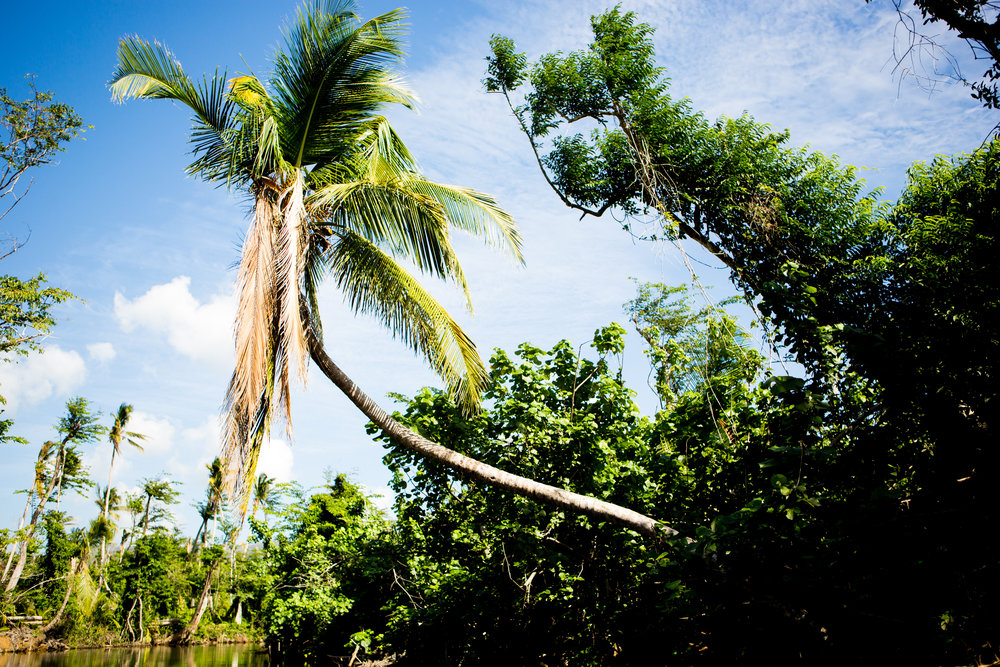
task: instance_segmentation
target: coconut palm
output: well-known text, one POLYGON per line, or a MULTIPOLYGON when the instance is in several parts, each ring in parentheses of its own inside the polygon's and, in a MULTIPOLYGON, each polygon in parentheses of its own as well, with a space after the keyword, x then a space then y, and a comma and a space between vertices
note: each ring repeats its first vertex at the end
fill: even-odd
MULTIPOLYGON (((223 73, 194 83, 166 47, 133 37, 120 42, 118 66, 110 83, 113 98, 173 99, 194 111, 192 138, 195 156, 188 173, 243 191, 252 203, 252 223, 244 241, 237 282, 236 367, 228 389, 223 454, 231 464, 243 513, 249 501, 259 453, 278 406, 288 422, 290 375, 305 377, 308 354, 338 387, 397 442, 473 478, 572 509, 599 515, 613 506, 499 471, 438 446, 429 447, 389 418, 337 368, 324 350, 315 288, 328 272, 356 312, 372 314, 428 361, 467 411, 475 410, 488 376, 472 341, 399 261, 410 262, 422 273, 453 282, 468 293, 463 273, 450 241, 452 227, 483 238, 488 243, 520 260, 520 238, 513 220, 489 197, 471 189, 434 184, 418 174, 413 157, 379 111, 389 103, 412 107, 415 100, 388 68, 400 55, 400 10, 361 23, 348 3, 316 2, 303 6, 287 34, 267 83, 253 74, 228 79, 223 73)), ((657 523, 642 516, 645 531, 657 523)))
MULTIPOLYGON (((224 497, 226 466, 222 458, 216 457, 211 464, 206 464, 209 475, 205 501, 194 505, 202 520, 202 522, 194 538, 194 545, 203 545, 207 542, 208 534, 208 523, 210 519, 217 524, 217 518, 222 508, 224 497)), ((213 525, 213 540, 216 532, 213 525)))
POLYGON ((123 530, 119 555, 121 559, 127 548, 131 546, 138 529, 140 518, 144 515, 145 497, 144 493, 127 493, 124 505, 124 509, 128 512, 132 526, 127 530, 123 530))
POLYGON ((263 506, 265 509, 265 523, 267 508, 272 504, 272 496, 274 489, 275 478, 269 476, 265 473, 260 473, 254 485, 253 492, 253 503, 251 513, 251 517, 255 516, 258 506, 263 506))
POLYGON ((99 516, 91 523, 88 537, 91 545, 95 546, 99 543, 101 547, 101 555, 103 564, 106 543, 109 539, 113 538, 117 528, 116 522, 121 511, 124 507, 119 490, 115 487, 102 488, 98 485, 95 489, 95 503, 101 511, 99 516))
MULTIPOLYGON (((113 424, 108 433, 108 440, 113 446, 108 476, 108 482, 105 493, 106 494, 101 514, 101 519, 107 519, 107 513, 110 506, 107 494, 112 492, 111 480, 116 456, 120 454, 122 441, 141 451, 144 449, 137 441, 146 439, 145 435, 127 430, 127 426, 132 416, 133 406, 122 402, 115 414, 113 424)), ((100 550, 100 565, 104 565, 106 561, 106 540, 102 538, 100 550)))

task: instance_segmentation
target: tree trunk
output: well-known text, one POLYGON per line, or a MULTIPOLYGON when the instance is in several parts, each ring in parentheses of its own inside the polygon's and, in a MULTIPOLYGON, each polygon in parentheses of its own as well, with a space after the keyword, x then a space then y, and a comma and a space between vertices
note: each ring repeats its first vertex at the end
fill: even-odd
POLYGON ((51 621, 42 628, 42 633, 47 633, 53 629, 59 622, 64 612, 71 594, 73 586, 74 576, 80 561, 76 558, 72 558, 67 578, 67 587, 64 599, 58 611, 51 621))
POLYGON ((60 459, 57 455, 57 465, 49 485, 44 494, 40 494, 37 505, 33 513, 24 537, 19 544, 19 554, 17 563, 8 580, 5 587, 5 592, 8 593, 16 587, 25 566, 29 541, 34 533, 47 501, 51 496, 55 486, 57 478, 61 475, 62 470, 59 464, 60 459))
POLYGON ((143 537, 145 537, 147 533, 148 527, 148 522, 151 502, 152 498, 152 494, 147 494, 147 500, 146 502, 143 520, 143 537))
POLYGON ((61 497, 63 477, 63 467, 60 463, 60 456, 63 463, 65 459, 65 447, 61 447, 56 462, 56 471, 55 475, 57 500, 56 511, 59 511, 61 503, 61 497))
POLYGON ((193 541, 193 546, 197 546, 200 538, 202 538, 202 544, 205 541, 203 537, 205 533, 203 531, 207 532, 207 525, 208 519, 207 514, 203 519, 202 523, 197 531, 193 541))
POLYGON ((5 592, 10 593, 17 585, 26 563, 29 542, 34 532, 43 510, 45 501, 49 493, 38 501, 39 503, 32 515, 31 520, 23 538, 19 544, 19 550, 17 563, 12 571, 5 587, 5 592))
POLYGON ((611 503, 548 485, 500 470, 437 444, 404 427, 396 421, 359 388, 329 357, 311 330, 306 328, 312 358, 328 378, 373 422, 382 429, 393 442, 423 457, 440 463, 464 476, 570 512, 584 514, 603 521, 610 521, 628 528, 648 537, 661 538, 679 536, 678 531, 647 516, 611 503))
POLYGON ((30 531, 19 545, 18 559, 5 587, 5 593, 12 591, 17 585, 26 563, 27 554, 28 540, 31 535, 30 531))
MULTIPOLYGON (((101 516, 102 519, 107 519, 109 499, 114 461, 117 449, 113 447, 112 455, 109 467, 109 474, 101 516)), ((103 535, 101 540, 100 563, 102 569, 106 562, 106 539, 103 535)), ((103 578, 103 570, 101 575, 103 578)))
POLYGON ((175 642, 182 645, 189 644, 197 630, 203 615, 208 606, 210 595, 212 581, 216 570, 221 561, 221 557, 214 560, 209 567, 200 597, 196 606, 195 614, 188 626, 187 625, 175 642))
MULTIPOLYGON (((11 546, 12 547, 7 559, 2 578, 0 578, 0 582, 6 582, 14 557, 17 552, 16 544, 11 546)), ((33 491, 30 491, 28 497, 25 508, 17 528, 17 532, 20 532, 24 526, 31 509, 31 501, 33 497, 33 491)))

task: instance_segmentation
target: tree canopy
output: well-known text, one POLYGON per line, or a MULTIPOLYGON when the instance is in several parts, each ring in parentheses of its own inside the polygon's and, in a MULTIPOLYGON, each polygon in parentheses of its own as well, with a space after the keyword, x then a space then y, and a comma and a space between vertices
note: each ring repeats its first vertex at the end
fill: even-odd
MULTIPOLYGON (((733 455, 751 465, 756 458, 754 440, 784 457, 800 454, 799 470, 775 468, 772 483, 803 504, 788 511, 799 532, 787 538, 810 556, 794 564, 758 542, 756 556, 743 551, 740 538, 729 546, 730 576, 770 577, 779 562, 792 570, 782 604, 829 610, 823 627, 839 634, 840 648, 864 645, 863 636, 907 645, 896 653, 943 655, 981 655, 993 641, 980 591, 992 589, 987 560, 970 556, 958 536, 996 519, 992 492, 999 475, 995 418, 1000 338, 990 323, 997 317, 998 147, 993 140, 971 153, 911 167, 908 187, 895 205, 879 201, 881 192, 868 192, 854 170, 830 157, 791 146, 789 132, 777 132, 748 115, 712 121, 693 109, 690 100, 673 98, 664 71, 656 64, 650 27, 618 7, 592 18, 593 40, 584 50, 544 54, 531 64, 508 37, 493 36, 485 84, 487 90, 504 94, 550 185, 568 206, 594 217, 614 209, 635 235, 695 241, 726 265, 748 304, 759 312, 777 350, 802 364, 804 377, 770 377, 761 386, 772 394, 739 420, 721 417, 720 434, 743 433, 751 449, 733 455), (852 591, 833 588, 824 594, 820 562, 850 578, 852 591), (888 620, 865 628, 861 619, 869 615, 924 629, 925 637, 896 632, 888 620), (907 588, 917 581, 931 582, 918 596, 907 588), (930 631, 945 618, 950 619, 942 635, 930 631), (971 573, 958 583, 952 572, 971 573)), ((639 292, 637 328, 650 345, 659 392, 672 400, 684 375, 684 319, 651 294, 639 292), (647 327, 652 320, 669 332, 660 340, 647 327)), ((752 500, 729 518, 750 535, 762 526, 752 500)), ((664 439, 689 422, 673 415, 662 420, 664 439)))

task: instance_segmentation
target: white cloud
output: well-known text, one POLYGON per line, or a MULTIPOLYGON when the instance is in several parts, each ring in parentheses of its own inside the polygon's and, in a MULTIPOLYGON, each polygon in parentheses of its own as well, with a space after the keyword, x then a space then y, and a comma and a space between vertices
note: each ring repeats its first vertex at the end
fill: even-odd
POLYGON ((31 352, 28 357, 0 365, 0 393, 5 397, 7 404, 4 410, 10 415, 15 415, 20 404, 36 404, 52 396, 66 396, 82 384, 86 375, 85 362, 77 352, 63 350, 57 345, 48 345, 44 352, 31 352))
POLYGON ((155 456, 168 453, 174 448, 174 438, 176 430, 172 423, 167 419, 158 417, 139 411, 134 411, 128 425, 128 430, 145 435, 146 439, 139 441, 147 456, 155 456))
POLYGON ((294 460, 292 448, 284 440, 265 440, 258 461, 257 474, 265 473, 281 482, 288 482, 294 480, 292 471, 294 460))
POLYGON ((88 352, 91 359, 103 364, 111 361, 116 355, 116 351, 113 345, 108 342, 100 342, 87 345, 88 352))
POLYGON ((205 303, 201 303, 191 294, 190 287, 191 279, 186 276, 178 276, 168 283, 154 286, 143 295, 131 301, 117 291, 114 298, 115 315, 123 331, 127 333, 142 328, 164 336, 172 348, 183 355, 196 360, 211 362, 226 367, 231 363, 233 352, 231 331, 235 310, 235 303, 232 295, 215 295, 205 303))
MULTIPOLYGON (((219 454, 222 427, 220 417, 209 416, 198 426, 181 431, 178 446, 174 448, 168 466, 172 474, 200 493, 207 480, 206 466, 219 454)), ((258 461, 257 474, 266 473, 282 482, 292 481, 294 457, 291 446, 283 440, 271 440, 263 446, 258 461)))

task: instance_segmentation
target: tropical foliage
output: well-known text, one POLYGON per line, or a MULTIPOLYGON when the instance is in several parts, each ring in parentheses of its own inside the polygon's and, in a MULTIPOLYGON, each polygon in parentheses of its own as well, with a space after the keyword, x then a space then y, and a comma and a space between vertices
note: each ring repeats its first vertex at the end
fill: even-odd
MULTIPOLYGON (((990 141, 971 155, 940 159, 911 169, 909 187, 894 207, 877 201, 878 193, 866 193, 854 170, 834 159, 788 146, 789 136, 745 116, 713 122, 693 110, 689 101, 672 99, 662 70, 655 65, 650 28, 617 8, 593 18, 594 40, 586 50, 545 55, 531 65, 508 38, 494 36, 485 87, 504 94, 535 150, 545 178, 569 206, 593 215, 616 209, 634 233, 697 243, 731 268, 733 281, 761 316, 777 351, 802 364, 804 377, 773 377, 761 385, 771 391, 762 443, 786 457, 800 457, 797 471, 776 470, 771 482, 802 505, 786 509, 797 531, 781 549, 780 531, 757 532, 752 554, 734 545, 726 579, 752 592, 743 610, 730 605, 743 593, 726 592, 719 615, 754 631, 734 643, 748 650, 777 630, 766 628, 763 599, 804 621, 792 633, 800 654, 855 656, 867 645, 870 658, 916 660, 931 654, 943 661, 987 660, 997 639, 980 620, 994 617, 981 603, 991 564, 959 546, 954 537, 993 520, 996 505, 989 499, 998 471, 993 418, 999 338, 986 323, 996 313, 997 163, 997 143, 990 141), (586 118, 599 124, 592 133, 551 136, 586 118), (782 586, 754 590, 754 580, 782 586), (934 582, 918 592, 913 581, 934 582), (803 558, 787 556, 793 543, 803 558)), ((683 323, 667 310, 661 314, 678 326, 664 341, 648 334, 646 315, 634 321, 651 348, 659 391, 669 413, 676 377, 684 378, 683 323)), ((722 412, 715 424, 728 439, 745 442, 735 422, 722 412)), ((703 517, 717 525, 727 513, 720 503, 703 517)), ((672 417, 664 434, 691 423, 672 417)), ((737 515, 760 517, 751 501, 737 515)), ((641 294, 636 304, 655 305, 655 300, 641 294)), ((701 358, 711 360, 711 342, 701 358)), ((755 463, 771 469, 772 459, 755 463)))
MULTIPOLYGON (((249 545, 224 517, 226 458, 209 464, 199 530, 188 540, 173 526, 170 511, 180 492, 168 478, 145 480, 141 496, 98 487, 96 517, 88 532, 58 510, 60 493, 92 486, 79 451, 106 431, 84 398, 71 400, 53 441, 41 444, 20 527, 5 533, 4 615, 43 613, 48 634, 77 644, 253 637, 287 660, 320 663, 383 660, 400 665, 509 664, 565 665, 996 664, 1000 619, 995 557, 973 543, 996 523, 998 312, 997 250, 1000 146, 990 141, 971 153, 916 164, 897 203, 882 203, 838 160, 788 146, 790 137, 747 117, 711 121, 674 98, 654 60, 650 28, 618 8, 593 18, 594 42, 582 52, 546 54, 531 66, 509 38, 495 37, 485 86, 506 95, 548 181, 566 204, 590 215, 616 210, 638 235, 698 243, 728 266, 777 353, 801 364, 798 375, 776 374, 723 302, 714 306, 689 287, 640 283, 623 313, 643 342, 660 408, 642 415, 621 372, 627 330, 617 323, 597 329, 586 353, 568 341, 494 352, 487 371, 455 328, 416 295, 396 259, 464 285, 446 233, 451 224, 517 252, 516 230, 487 196, 427 183, 377 110, 385 103, 411 101, 384 66, 397 55, 398 13, 362 23, 347 11, 311 5, 292 27, 271 79, 217 76, 194 85, 164 48, 135 39, 123 41, 114 89, 120 97, 176 98, 196 111, 194 173, 250 194, 255 218, 241 264, 240 362, 231 385, 229 428, 253 489, 249 545), (384 445, 395 496, 390 516, 348 477, 332 473, 313 490, 253 473, 255 452, 305 351, 361 405, 372 402, 332 365, 320 342, 314 290, 326 268, 359 312, 376 312, 441 372, 446 386, 401 396, 395 416, 373 407, 369 433, 384 445), (109 544, 121 510, 131 517, 116 554, 96 554, 96 543, 109 544), (357 99, 337 97, 318 70, 363 90, 357 99), (598 124, 590 135, 550 136, 585 117, 598 124), (478 484, 477 480, 504 475, 511 484, 478 484), (536 503, 542 490, 566 501, 536 503), (305 99, 315 100, 317 115, 302 114, 305 99)), ((114 452, 130 435, 125 403, 109 426, 114 452)))

